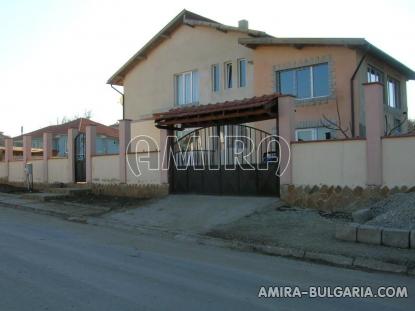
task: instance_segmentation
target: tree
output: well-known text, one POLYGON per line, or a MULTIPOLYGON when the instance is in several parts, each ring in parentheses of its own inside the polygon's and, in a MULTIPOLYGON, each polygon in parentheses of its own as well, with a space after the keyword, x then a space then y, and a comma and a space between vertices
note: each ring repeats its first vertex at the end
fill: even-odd
POLYGON ((345 137, 342 138, 350 138, 349 134, 347 133, 350 131, 350 127, 343 127, 342 124, 339 107, 337 100, 336 100, 337 120, 337 122, 330 120, 327 116, 323 114, 322 118, 320 121, 321 125, 326 128, 332 130, 339 132, 345 137))
POLYGON ((415 120, 413 119, 409 119, 408 122, 408 133, 415 133, 415 120))
POLYGON ((57 119, 57 124, 64 124, 80 118, 91 119, 92 117, 92 111, 90 110, 86 110, 82 115, 76 114, 71 117, 64 116, 61 120, 57 119))

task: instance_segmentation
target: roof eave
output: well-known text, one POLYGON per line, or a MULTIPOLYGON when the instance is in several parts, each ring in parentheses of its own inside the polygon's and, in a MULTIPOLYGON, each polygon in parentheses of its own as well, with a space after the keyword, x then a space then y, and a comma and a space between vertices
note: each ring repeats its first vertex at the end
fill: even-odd
POLYGON ((343 46, 351 48, 358 48, 367 52, 384 61, 405 75, 408 80, 415 80, 415 72, 411 69, 391 56, 370 43, 363 38, 242 38, 238 40, 240 44, 253 49, 259 46, 293 46, 297 47, 314 46, 343 46))

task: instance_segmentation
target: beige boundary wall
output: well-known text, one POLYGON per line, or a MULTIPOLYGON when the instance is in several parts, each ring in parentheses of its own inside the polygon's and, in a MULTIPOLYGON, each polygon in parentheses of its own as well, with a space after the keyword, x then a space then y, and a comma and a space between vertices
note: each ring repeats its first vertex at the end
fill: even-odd
POLYGON ((92 177, 93 183, 104 184, 118 184, 120 181, 119 176, 120 178, 119 169, 119 155, 103 155, 101 156, 94 156, 92 159, 92 177))
POLYGON ((0 162, 0 180, 4 180, 8 178, 8 166, 7 162, 0 162))
POLYGON ((9 174, 8 181, 15 183, 20 183, 24 182, 24 162, 22 161, 11 161, 13 162, 9 162, 9 174))
POLYGON ((150 152, 149 154, 145 153, 132 153, 128 154, 127 173, 127 184, 161 184, 161 172, 158 168, 159 162, 159 152, 150 152), (141 168, 139 173, 137 167, 141 168))
POLYGON ((70 163, 68 158, 53 158, 48 160, 48 183, 70 183, 71 181, 71 176, 69 176, 69 165, 70 163))
POLYGON ((44 166, 43 159, 33 159, 29 162, 33 164, 33 182, 36 183, 43 183, 44 181, 44 166))
POLYGON ((382 139, 382 157, 383 179, 383 184, 389 188, 396 187, 401 187, 405 186, 409 188, 415 186, 415 136, 401 136, 399 137, 386 137, 382 139))
POLYGON ((291 156, 293 177, 292 184, 298 186, 307 186, 324 185, 345 187, 343 186, 353 187, 366 185, 366 140, 333 140, 331 141, 291 143, 291 156))

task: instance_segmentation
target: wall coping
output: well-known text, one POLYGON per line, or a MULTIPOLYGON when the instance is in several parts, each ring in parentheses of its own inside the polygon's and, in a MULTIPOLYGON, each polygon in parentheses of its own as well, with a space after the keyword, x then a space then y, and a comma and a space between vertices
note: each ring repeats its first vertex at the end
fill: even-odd
POLYGON ((117 156, 120 154, 116 153, 111 153, 113 154, 100 154, 92 155, 92 158, 97 157, 113 156, 117 156))
POLYGON ((355 138, 347 138, 339 139, 321 140, 303 141, 291 141, 291 144, 301 144, 318 143, 329 143, 338 142, 357 141, 364 141, 367 139, 365 138, 357 137, 355 138))
POLYGON ((415 133, 410 133, 408 134, 397 135, 391 136, 382 136, 381 139, 390 139, 407 138, 415 138, 415 133))
POLYGON ((132 151, 130 151, 126 154, 139 154, 154 153, 158 153, 161 151, 157 150, 151 150, 149 151, 140 151, 136 152, 132 151))

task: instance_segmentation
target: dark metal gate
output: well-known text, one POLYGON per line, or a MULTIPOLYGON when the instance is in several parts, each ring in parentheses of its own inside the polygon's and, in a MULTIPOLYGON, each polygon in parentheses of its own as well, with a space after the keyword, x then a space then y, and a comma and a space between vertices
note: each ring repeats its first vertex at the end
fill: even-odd
POLYGON ((279 196, 279 178, 276 174, 278 170, 279 148, 278 139, 269 133, 249 126, 241 125, 222 125, 197 129, 174 141, 170 176, 171 192, 176 193, 189 193, 235 195, 250 195, 279 196))
POLYGON ((75 182, 85 182, 86 180, 86 153, 85 134, 83 133, 79 133, 75 138, 75 144, 74 142, 75 147, 74 150, 75 154, 74 158, 75 164, 74 162, 75 174, 75 182))

